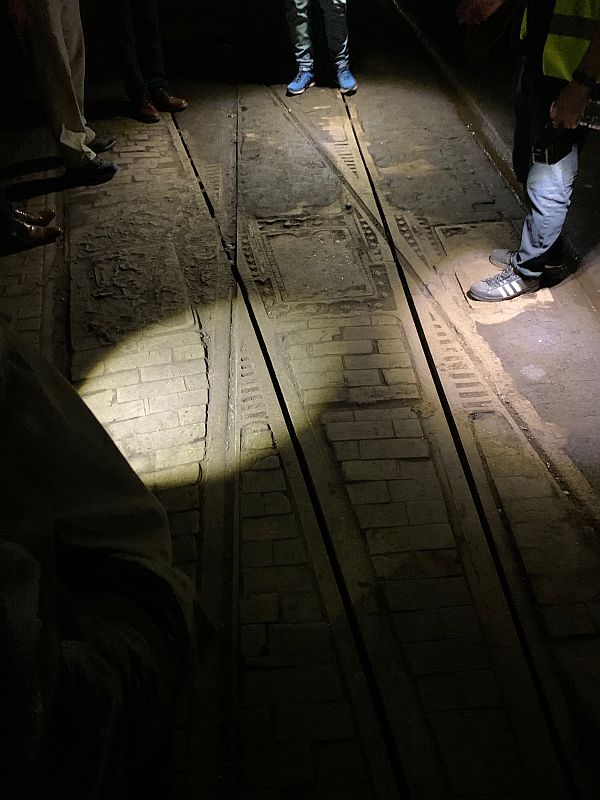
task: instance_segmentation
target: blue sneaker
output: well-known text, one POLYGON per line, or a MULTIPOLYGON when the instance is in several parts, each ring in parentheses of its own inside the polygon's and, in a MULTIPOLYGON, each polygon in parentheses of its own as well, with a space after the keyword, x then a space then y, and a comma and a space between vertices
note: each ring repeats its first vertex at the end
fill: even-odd
POLYGON ((305 90, 314 86, 314 73, 310 70, 300 70, 294 80, 288 84, 287 89, 288 95, 301 95, 305 90))
POLYGON ((357 88, 357 82, 353 75, 347 67, 338 71, 338 84, 342 94, 349 94, 355 92, 357 88))

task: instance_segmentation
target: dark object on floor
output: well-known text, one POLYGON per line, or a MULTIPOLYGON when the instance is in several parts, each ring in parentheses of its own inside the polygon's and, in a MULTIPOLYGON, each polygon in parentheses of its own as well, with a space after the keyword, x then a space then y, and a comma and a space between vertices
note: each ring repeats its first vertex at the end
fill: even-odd
POLYGON ((168 796, 169 753, 174 708, 187 707, 195 686, 195 646, 197 615, 192 584, 170 564, 170 537, 165 511, 139 479, 71 386, 34 351, 19 350, 6 342, 0 328, 0 481, 3 513, 0 522, 0 735, 3 739, 0 754, 3 796, 28 800, 44 796, 75 800, 128 800, 133 797, 161 800, 168 796))
POLYGON ((98 154, 112 150, 117 141, 115 136, 107 135, 104 136, 100 135, 96 135, 94 139, 90 142, 89 147, 94 153, 98 154))
POLYGON ((132 103, 133 109, 133 116, 140 121, 152 124, 160 121, 160 115, 158 110, 149 97, 145 96, 132 103))
POLYGON ((62 233, 62 229, 58 227, 33 224, 23 221, 14 218, 9 224, 9 235, 15 239, 21 244, 32 247, 54 243, 62 233))

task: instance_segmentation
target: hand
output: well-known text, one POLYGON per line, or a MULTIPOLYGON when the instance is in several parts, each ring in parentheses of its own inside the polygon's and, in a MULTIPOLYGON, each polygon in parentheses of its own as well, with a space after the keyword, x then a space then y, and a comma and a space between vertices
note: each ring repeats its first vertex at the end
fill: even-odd
POLYGON ((456 11, 458 20, 460 24, 471 25, 476 25, 480 24, 486 20, 503 4, 505 0, 459 0, 456 11))
POLYGON ((590 97, 590 90, 578 83, 573 81, 563 88, 550 108, 550 118, 554 128, 574 129, 578 125, 586 105, 590 97))

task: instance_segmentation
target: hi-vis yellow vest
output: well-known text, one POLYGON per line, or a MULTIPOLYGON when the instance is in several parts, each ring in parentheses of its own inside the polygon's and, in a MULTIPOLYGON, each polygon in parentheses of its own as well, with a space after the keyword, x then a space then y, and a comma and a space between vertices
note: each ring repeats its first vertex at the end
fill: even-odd
MULTIPOLYGON (((570 81, 573 72, 579 65, 588 47, 593 30, 600 21, 600 0, 556 0, 555 6, 543 54, 543 71, 545 75, 570 81)), ((527 14, 525 13, 521 30, 521 38, 525 38, 527 27, 527 14)))

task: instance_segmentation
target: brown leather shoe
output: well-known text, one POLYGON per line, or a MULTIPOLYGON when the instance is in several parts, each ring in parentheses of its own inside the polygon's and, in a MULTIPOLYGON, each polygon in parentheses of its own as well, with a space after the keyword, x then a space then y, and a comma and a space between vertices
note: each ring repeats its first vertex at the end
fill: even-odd
POLYGON ((53 243, 62 234, 62 230, 57 227, 46 227, 34 225, 13 219, 10 224, 9 231, 11 236, 17 239, 20 243, 31 247, 53 243))
POLYGON ((160 121, 160 114, 156 107, 152 102, 150 98, 145 96, 137 100, 132 101, 133 105, 134 116, 139 120, 146 123, 156 123, 160 121))
POLYGON ((161 111, 170 112, 172 113, 182 111, 188 107, 188 101, 182 98, 179 98, 172 95, 163 87, 153 90, 152 99, 155 107, 161 111))
POLYGON ((23 210, 19 209, 13 209, 12 217, 14 221, 20 222, 35 226, 46 227, 55 217, 55 212, 52 210, 46 210, 42 211, 37 214, 30 214, 23 210))

